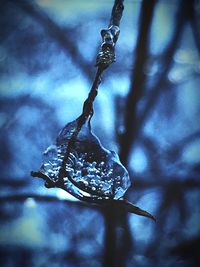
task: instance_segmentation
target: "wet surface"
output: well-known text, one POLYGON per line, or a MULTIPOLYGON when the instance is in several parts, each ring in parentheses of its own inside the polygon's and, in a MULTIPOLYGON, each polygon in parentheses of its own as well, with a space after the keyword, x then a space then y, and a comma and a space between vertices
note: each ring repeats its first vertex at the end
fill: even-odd
POLYGON ((83 126, 78 135, 71 150, 64 166, 64 172, 60 171, 63 165, 63 161, 68 147, 69 142, 73 134, 76 130, 77 124, 76 120, 66 125, 60 133, 57 139, 56 145, 50 145, 44 153, 44 162, 41 167, 40 171, 52 180, 56 182, 59 179, 63 179, 67 191, 76 196, 77 187, 92 196, 96 196, 100 199, 112 198, 113 199, 118 199, 123 196, 130 185, 130 179, 127 171, 123 165, 121 164, 118 156, 115 152, 105 149, 101 144, 98 138, 94 135, 86 124, 83 126))

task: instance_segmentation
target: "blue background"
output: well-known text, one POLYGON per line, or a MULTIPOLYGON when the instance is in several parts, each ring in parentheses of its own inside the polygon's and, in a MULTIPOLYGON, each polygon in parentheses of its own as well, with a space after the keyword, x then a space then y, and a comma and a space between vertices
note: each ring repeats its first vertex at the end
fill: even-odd
MULTIPOLYGON (((157 222, 131 214, 118 214, 117 218, 109 217, 109 211, 79 201, 62 190, 45 188, 42 180, 31 178, 30 171, 39 169, 42 159, 42 153, 50 144, 54 143, 57 135, 64 125, 80 115, 83 103, 90 89, 95 73, 95 60, 101 41, 100 30, 108 25, 113 2, 109 0, 103 1, 72 1, 50 0, 16 1, 2 1, 0 14, 0 158, 0 186, 0 265, 4 267, 21 266, 105 266, 109 260, 109 252, 113 253, 116 261, 115 266, 124 266, 147 267, 152 266, 181 267, 198 266, 200 261, 198 250, 200 243, 200 196, 199 192, 200 150, 199 92, 200 76, 200 1, 157 1, 153 8, 152 19, 145 42, 138 48, 142 19, 141 13, 144 8, 141 1, 125 0, 125 8, 120 27, 121 31, 116 48, 117 61, 105 71, 95 104, 92 125, 93 130, 106 148, 114 150, 120 154, 122 149, 121 139, 126 131, 127 100, 131 90, 140 90, 140 96, 133 105, 134 114, 130 124, 134 123, 134 129, 126 163, 132 182, 132 186, 127 193, 127 199, 156 216, 157 222), (139 67, 137 63, 137 55, 144 50, 145 57, 139 67), (138 77, 142 72, 143 79, 139 84, 139 89, 134 87, 138 77), (115 228, 114 239, 109 237, 111 228, 115 228), (115 244, 109 246, 109 240, 114 240, 115 244)), ((146 2, 146 8, 152 4, 146 2)))

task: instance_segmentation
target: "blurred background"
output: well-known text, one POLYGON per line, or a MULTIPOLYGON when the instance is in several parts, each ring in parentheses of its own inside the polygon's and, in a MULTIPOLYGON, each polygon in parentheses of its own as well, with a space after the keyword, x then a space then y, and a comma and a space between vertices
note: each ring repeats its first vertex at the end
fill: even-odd
POLYGON ((98 136, 105 147, 118 152, 121 160, 128 169, 132 184, 126 195, 128 200, 155 215, 157 222, 122 211, 109 210, 78 201, 62 190, 45 188, 42 180, 30 177, 30 171, 39 169, 42 159, 42 152, 51 144, 55 142, 56 137, 65 124, 73 120, 81 113, 82 105, 90 89, 95 73, 95 59, 101 43, 100 30, 108 25, 113 4, 111 0, 96 1, 88 0, 33 0, 29 1, 3 0, 1 4, 0 19, 0 127, 0 267, 34 266, 117 267, 175 267, 188 267, 199 266, 200 260, 199 250, 200 244, 200 117, 200 1, 126 0, 121 25, 121 32, 116 48, 117 61, 105 71, 95 104, 95 113, 92 120, 93 132, 98 136))

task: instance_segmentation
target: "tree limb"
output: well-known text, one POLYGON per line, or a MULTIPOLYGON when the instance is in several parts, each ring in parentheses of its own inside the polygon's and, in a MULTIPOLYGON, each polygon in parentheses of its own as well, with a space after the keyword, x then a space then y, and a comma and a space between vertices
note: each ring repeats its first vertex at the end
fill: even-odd
POLYGON ((140 22, 139 33, 137 41, 136 49, 135 53, 136 57, 133 69, 132 75, 132 79, 131 88, 126 99, 125 122, 125 133, 121 136, 120 141, 120 158, 126 167, 127 166, 129 153, 131 148, 132 143, 135 137, 135 133, 137 130, 138 125, 137 124, 137 119, 136 110, 137 104, 143 94, 143 88, 145 81, 146 77, 143 71, 146 61, 148 57, 149 43, 149 35, 153 14, 156 1, 152 1, 144 0, 142 3, 140 18, 140 22))

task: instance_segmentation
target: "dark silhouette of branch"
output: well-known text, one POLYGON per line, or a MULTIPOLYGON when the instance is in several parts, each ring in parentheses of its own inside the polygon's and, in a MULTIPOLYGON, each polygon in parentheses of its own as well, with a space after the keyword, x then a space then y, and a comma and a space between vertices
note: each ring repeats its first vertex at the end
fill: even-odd
POLYGON ((117 219, 114 212, 110 212, 110 209, 108 209, 104 211, 104 221, 105 227, 104 240, 104 262, 103 266, 107 267, 111 266, 116 266, 116 262, 115 258, 117 246, 116 241, 116 219, 117 219))
MULTIPOLYGON (((56 42, 60 45, 61 49, 69 56, 71 57, 74 64, 84 73, 84 77, 91 81, 93 77, 93 73, 90 62, 86 62, 82 55, 79 51, 76 45, 76 36, 72 34, 74 33, 73 29, 63 28, 60 26, 54 21, 43 11, 36 5, 34 5, 32 1, 23 1, 25 0, 17 1, 10 0, 8 1, 22 10, 22 11, 40 23, 41 26, 45 29, 47 34, 56 42)), ((30 94, 26 96, 27 100, 31 100, 31 94, 30 94)), ((6 121, 8 125, 11 119, 13 122, 13 118, 6 121)))
POLYGON ((200 55, 200 10, 196 8, 195 7, 195 1, 193 1, 195 0, 191 1, 191 6, 192 10, 191 11, 191 15, 190 20, 191 26, 193 33, 194 40, 199 53, 200 55))
POLYGON ((138 135, 139 131, 152 110, 154 105, 155 105, 163 88, 163 84, 164 84, 167 78, 167 76, 173 62, 173 56, 176 50, 180 40, 185 25, 191 14, 191 3, 186 0, 182 1, 180 1, 180 4, 179 9, 177 15, 177 20, 176 27, 173 34, 172 39, 169 45, 166 50, 166 51, 163 52, 163 67, 162 71, 160 74, 156 83, 153 87, 149 89, 149 96, 147 96, 148 100, 148 101, 143 112, 142 113, 138 118, 137 123, 138 129, 137 133, 138 135))
POLYGON ((138 127, 137 122, 136 107, 143 94, 143 88, 145 81, 146 77, 143 71, 145 65, 148 58, 149 40, 149 35, 153 14, 156 1, 152 1, 144 0, 142 3, 140 18, 140 23, 139 32, 135 54, 136 57, 133 69, 132 76, 132 81, 131 88, 128 95, 126 100, 125 121, 125 133, 121 136, 120 141, 120 158, 126 167, 127 166, 130 149, 133 141, 135 137, 135 133, 138 127))
MULTIPOLYGON (((77 201, 71 201, 67 199, 61 199, 55 196, 51 196, 43 195, 35 193, 22 193, 18 194, 14 194, 10 195, 0 196, 0 202, 1 204, 9 202, 23 202, 31 198, 35 200, 37 202, 60 202, 65 203, 69 205, 74 206, 93 209, 98 210, 98 206, 89 204, 85 202, 77 201)), ((99 209, 100 211, 100 208, 99 209)))
POLYGON ((19 179, 15 179, 3 178, 1 176, 0 181, 0 185, 3 186, 15 188, 20 188, 25 187, 28 183, 28 181, 24 178, 19 179))
MULTIPOLYGON (((194 181, 192 186, 195 184, 194 188, 189 186, 192 181, 180 181, 173 177, 169 183, 162 187, 162 201, 159 206, 157 212, 157 214, 159 214, 158 224, 158 228, 156 237, 149 247, 148 246, 146 253, 144 254, 151 255, 151 256, 155 253, 156 248, 160 243, 160 236, 165 230, 166 220, 170 218, 168 217, 172 214, 169 212, 175 208, 177 222, 174 222, 179 225, 184 225, 184 224, 193 211, 193 209, 188 209, 185 196, 185 192, 192 189, 195 189, 195 191, 200 188, 199 185, 199 181, 194 181)), ((173 233, 179 230, 175 228, 174 228, 172 229, 171 230, 171 234, 175 234, 173 233)), ((174 221, 173 219, 172 222, 174 221)))
POLYGON ((159 219, 160 224, 163 225, 166 220, 167 215, 172 208, 172 207, 176 207, 178 212, 176 213, 181 217, 179 218, 182 223, 186 221, 187 215, 186 205, 184 205, 185 200, 184 197, 184 193, 183 189, 185 188, 179 186, 179 182, 177 180, 173 180, 166 186, 164 187, 162 192, 163 196, 163 199, 158 209, 159 219))
MULTIPOLYGON (((140 25, 139 34, 136 51, 136 57, 135 66, 133 70, 133 76, 138 78, 134 81, 134 93, 132 89, 127 98, 126 109, 126 113, 125 134, 119 142, 120 146, 120 158, 123 163, 127 166, 128 147, 127 140, 132 140, 132 136, 129 121, 133 119, 136 113, 136 106, 142 94, 139 90, 138 86, 143 82, 144 76, 141 71, 141 67, 145 64, 147 52, 148 42, 148 36, 152 18, 155 1, 143 1, 141 11, 141 18, 140 25), (138 90, 135 92, 135 88, 138 90)), ((124 212, 121 216, 117 216, 116 211, 111 209, 110 212, 105 212, 105 217, 108 221, 107 226, 107 233, 111 232, 111 236, 107 235, 106 246, 106 251, 111 250, 108 256, 105 252, 105 258, 108 261, 106 266, 114 266, 121 267, 125 266, 128 256, 130 252, 133 247, 133 241, 130 234, 130 226, 129 228, 127 213, 124 212), (117 231, 118 227, 122 227, 123 231, 118 244, 117 242, 117 231), (113 245, 116 252, 113 254, 113 245), (117 222, 116 217, 119 217, 117 222)), ((131 128, 133 125, 131 123, 131 128)))
POLYGON ((127 253, 126 249, 128 248, 128 252, 132 246, 132 242, 131 235, 129 227, 127 220, 127 214, 123 211, 125 210, 120 210, 115 208, 111 210, 109 207, 108 207, 103 210, 105 227, 105 240, 104 255, 104 259, 103 266, 108 267, 116 267, 125 266, 127 260, 126 255, 127 257, 127 253), (119 229, 121 229, 121 233, 120 234, 119 229))
POLYGON ((167 149, 166 153, 167 153, 171 160, 175 160, 179 158, 180 157, 183 150, 185 146, 192 142, 193 142, 197 139, 200 139, 200 130, 197 131, 183 138, 178 142, 172 146, 168 149, 167 149))
POLYGON ((189 240, 186 240, 182 242, 170 249, 170 254, 175 255, 181 256, 181 258, 184 258, 191 259, 193 264, 192 266, 198 266, 200 262, 199 245, 200 247, 200 236, 198 236, 194 238, 189 240))
MULTIPOLYGON (((139 178, 135 179, 134 186, 134 190, 143 190, 149 188, 160 188, 164 190, 165 190, 165 188, 169 187, 171 183, 171 180, 170 182, 166 179, 169 179, 169 177, 166 177, 165 174, 163 174, 162 179, 158 181, 152 180, 149 176, 149 179, 143 180, 142 177, 137 177, 139 178)), ((191 179, 184 180, 180 180, 180 177, 172 176, 171 178, 178 188, 181 188, 181 190, 187 190, 198 189, 200 186, 200 181, 195 178, 191 177, 189 178, 191 179)))
MULTIPOLYGON (((152 170, 152 175, 154 175, 159 184, 159 180, 162 179, 163 173, 161 160, 163 160, 165 155, 166 164, 170 164, 175 162, 180 159, 183 151, 185 147, 186 146, 192 142, 200 138, 200 131, 198 130, 188 135, 175 143, 171 144, 169 148, 163 149, 160 148, 158 143, 156 143, 155 139, 151 137, 142 135, 140 136, 139 143, 143 148, 148 159, 149 164, 148 172, 150 173, 152 170)), ((187 169, 187 164, 186 167, 187 169)))
POLYGON ((93 73, 91 67, 91 63, 85 61, 82 55, 78 50, 76 43, 77 43, 76 39, 76 36, 73 36, 74 31, 71 29, 63 28, 61 27, 51 18, 42 10, 38 7, 40 6, 35 5, 30 1, 26 1, 22 0, 20 1, 8 0, 11 2, 22 10, 27 14, 40 23, 41 26, 45 29, 47 34, 56 42, 60 45, 61 49, 69 56, 71 57, 74 64, 80 69, 81 69, 84 74, 85 78, 86 78, 90 81, 91 81, 93 77, 93 73))
MULTIPOLYGON (((121 137, 120 143, 121 147, 121 158, 124 163, 128 163, 128 157, 132 143, 136 140, 143 124, 148 117, 160 94, 167 82, 167 75, 172 65, 172 60, 174 52, 177 48, 178 44, 184 25, 187 20, 191 21, 191 5, 184 0, 181 4, 184 5, 179 8, 179 12, 177 18, 178 24, 173 36, 172 41, 166 50, 167 54, 163 53, 163 70, 156 81, 154 86, 148 90, 149 94, 146 104, 146 106, 139 117, 136 111, 138 103, 143 95, 145 88, 146 77, 143 71, 149 55, 148 49, 150 24, 155 2, 144 0, 142 4, 142 8, 140 30, 137 47, 139 54, 136 55, 135 66, 133 72, 134 75, 131 89, 133 89, 129 95, 132 99, 127 100, 126 122, 125 127, 127 127, 125 135, 121 137), (128 140, 130 147, 124 148, 124 146, 128 140), (149 21, 149 25, 144 26, 146 20, 149 21), (142 30, 145 34, 141 36, 142 30)), ((149 165, 153 166, 159 174, 159 179, 152 179, 151 174, 148 173, 144 180, 144 173, 135 179, 134 177, 134 191, 157 188, 162 191, 163 201, 160 205, 158 211, 158 221, 155 239, 149 247, 151 249, 145 254, 151 256, 157 253, 157 248, 160 244, 160 237, 166 223, 167 216, 170 212, 172 207, 176 207, 178 217, 183 223, 187 218, 187 211, 185 201, 185 192, 200 188, 200 181, 195 178, 192 174, 181 177, 171 175, 170 177, 163 171, 161 163, 163 159, 163 156, 159 162, 154 162, 155 156, 159 148, 154 140, 142 135, 139 140, 146 149, 149 165)), ((94 209, 102 213, 105 219, 105 240, 103 266, 125 267, 129 253, 133 251, 133 242, 127 217, 127 209, 120 209, 115 205, 91 205, 91 203, 81 202, 80 201, 74 202, 67 200, 62 200, 56 197, 33 194, 18 195, 14 195, 6 196, 0 196, 0 203, 4 204, 8 202, 23 202, 30 198, 35 199, 38 203, 42 202, 53 203, 65 203, 71 207, 78 207, 94 209)), ((181 244, 174 249, 174 254, 193 259, 194 264, 198 265, 199 260, 197 247, 199 246, 199 238, 187 243, 181 244)), ((170 161, 179 158, 185 146, 199 137, 200 132, 198 131, 180 140, 170 148, 163 152, 169 156, 170 161)), ((72 258, 78 262, 78 258, 76 251, 65 252, 65 259, 68 263, 72 258)), ((20 187, 25 188, 26 184, 16 182, 12 186, 11 181, 2 180, 4 186, 15 187, 20 187)), ((31 3, 27 2, 27 6, 32 6, 28 12, 34 16, 38 16, 38 21, 43 23, 43 18, 34 13, 38 11, 31 3)), ((44 19, 44 26, 51 37, 54 38, 54 34, 50 31, 51 24, 44 19)), ((86 113, 90 115, 92 110, 92 104, 85 107, 88 108, 86 113)), ((58 43, 64 46, 68 39, 64 38, 63 45, 59 35, 58 43)), ((103 42, 106 42, 106 34, 113 34, 109 31, 103 33, 103 42)), ((131 209, 138 209, 133 205, 125 207, 131 209)), ((74 53, 70 49, 64 48, 67 53, 74 53)), ((196 37, 196 44, 199 46, 198 34, 196 37)), ((55 33, 55 39, 57 39, 57 31, 54 27, 55 33)), ((123 202, 117 202, 120 206, 126 204, 123 202)), ((60 34, 64 30, 60 27, 60 34)), ((92 103, 96 96, 94 93, 92 103)), ((22 5, 26 5, 24 0, 22 5)), ((196 28, 194 33, 199 29, 196 28)), ((88 63, 88 71, 90 72, 89 67, 88 63)))
MULTIPOLYGON (((186 22, 190 17, 191 13, 191 4, 186 0, 180 1, 180 3, 177 15, 177 21, 175 29, 173 34, 172 39, 169 45, 163 53, 162 63, 162 70, 153 88, 149 88, 149 94, 147 94, 147 102, 144 109, 140 115, 136 117, 136 110, 133 114, 133 103, 137 102, 141 97, 141 92, 143 85, 144 87, 145 76, 143 72, 145 64, 145 58, 142 62, 142 67, 138 70, 139 73, 133 72, 133 80, 130 92, 127 99, 127 108, 125 122, 125 126, 126 130, 125 134, 121 137, 121 148, 120 155, 123 162, 127 164, 130 151, 133 143, 136 139, 140 131, 146 120, 153 108, 159 98, 160 94, 162 90, 172 63, 173 61, 173 56, 176 50, 180 40, 182 32, 186 22), (139 77, 143 76, 144 80, 139 79, 139 81, 136 87, 135 84, 137 80, 137 76, 139 77), (137 97, 134 95, 139 95, 137 97), (139 93, 136 91, 139 90, 139 93)), ((136 50, 137 55, 139 51, 136 50)))

